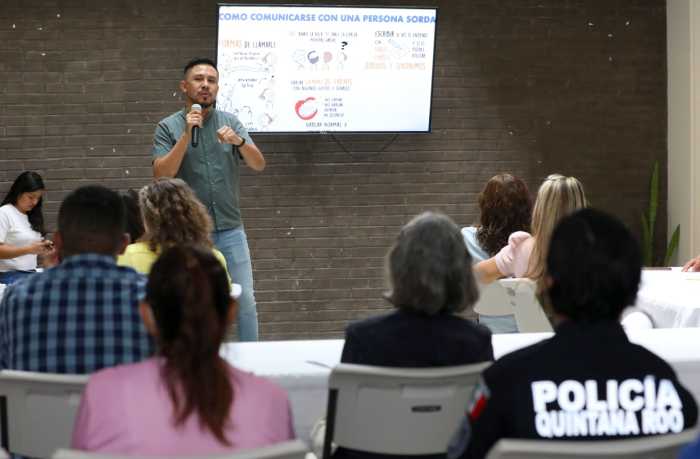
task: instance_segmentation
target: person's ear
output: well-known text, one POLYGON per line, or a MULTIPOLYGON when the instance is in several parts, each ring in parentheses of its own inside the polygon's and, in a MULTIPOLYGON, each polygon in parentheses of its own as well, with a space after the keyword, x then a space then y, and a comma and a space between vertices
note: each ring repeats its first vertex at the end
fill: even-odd
POLYGON ((150 304, 144 300, 139 303, 139 313, 146 329, 149 334, 154 337, 158 336, 158 331, 150 304))
POLYGON ((231 298, 226 318, 227 327, 235 323, 237 315, 238 307, 238 303, 236 299, 232 298, 231 298))
POLYGON ((184 79, 180 81, 180 89, 182 93, 186 93, 186 82, 184 79))
POLYGON ((60 231, 56 231, 52 236, 52 240, 54 244, 54 247, 56 254, 58 264, 62 261, 63 257, 64 243, 62 235, 60 231))
POLYGON ((121 255, 125 252, 126 248, 130 243, 130 235, 127 233, 123 233, 119 242, 117 249, 116 256, 121 255))

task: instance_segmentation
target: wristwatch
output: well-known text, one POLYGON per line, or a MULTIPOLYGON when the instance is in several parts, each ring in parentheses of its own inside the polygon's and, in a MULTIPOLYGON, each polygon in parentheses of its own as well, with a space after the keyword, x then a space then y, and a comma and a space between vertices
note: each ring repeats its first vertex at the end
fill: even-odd
POLYGON ((238 148, 242 147, 246 142, 246 139, 242 137, 241 138, 242 140, 240 144, 236 145, 234 143, 234 147, 235 146, 238 148))

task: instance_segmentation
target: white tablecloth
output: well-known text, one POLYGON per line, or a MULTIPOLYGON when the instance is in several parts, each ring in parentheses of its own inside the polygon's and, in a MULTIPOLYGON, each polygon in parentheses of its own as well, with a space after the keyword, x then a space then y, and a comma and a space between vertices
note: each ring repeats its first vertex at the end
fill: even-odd
MULTIPOLYGON (((307 441, 311 427, 317 419, 325 414, 327 399, 327 380, 331 367, 339 362, 344 340, 314 340, 310 341, 287 341, 248 343, 230 343, 223 347, 222 354, 230 363, 240 368, 268 378, 276 382, 288 392, 293 412, 295 429, 299 438, 307 441)), ((649 330, 632 330, 627 333, 631 341, 644 346, 668 361, 675 369, 682 383, 700 400, 700 329, 653 329, 649 330)), ((501 334, 492 336, 495 358, 549 337, 551 333, 530 334, 501 334)))
POLYGON ((635 306, 648 314, 651 318, 656 328, 700 327, 700 272, 690 273, 684 273, 677 270, 643 270, 642 279, 635 306))

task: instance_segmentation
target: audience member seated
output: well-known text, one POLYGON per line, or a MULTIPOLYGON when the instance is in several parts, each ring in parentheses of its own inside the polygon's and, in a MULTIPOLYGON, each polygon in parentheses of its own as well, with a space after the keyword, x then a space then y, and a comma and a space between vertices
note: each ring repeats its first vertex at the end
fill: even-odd
MULTIPOLYGON (((488 181, 478 196, 478 203, 480 211, 479 223, 473 226, 465 227, 461 230, 466 245, 472 257, 473 263, 478 263, 496 255, 500 250, 508 244, 508 239, 511 234, 520 231, 529 232, 532 209, 532 203, 527 186, 522 180, 510 174, 498 174, 488 181)), ((479 314, 479 322, 487 327, 494 333, 518 332, 514 315, 500 316, 479 314)))
POLYGON ((226 269, 226 261, 222 253, 215 249, 210 237, 213 226, 211 219, 205 207, 196 197, 193 191, 183 180, 175 178, 160 178, 139 190, 139 203, 145 232, 140 241, 130 244, 118 259, 118 265, 131 267, 144 274, 148 274, 153 264, 163 249, 179 245, 199 245, 209 247, 226 269))
POLYGON ((508 239, 508 244, 504 247, 494 256, 476 265, 475 272, 482 283, 489 283, 503 277, 528 277, 540 283, 544 273, 544 266, 547 255, 547 248, 554 227, 562 218, 581 208, 586 207, 586 202, 583 186, 575 177, 567 177, 557 174, 551 174, 542 184, 539 188, 532 215, 532 235, 522 231, 511 234, 508 239))
POLYGON ((127 222, 127 232, 130 237, 130 243, 134 243, 140 241, 145 231, 144 229, 139 202, 138 192, 132 189, 130 189, 121 195, 126 210, 127 222))
POLYGON ((532 209, 532 203, 527 186, 522 180, 510 174, 499 174, 490 178, 478 196, 478 202, 480 213, 479 222, 473 226, 465 227, 460 230, 474 263, 483 261, 497 254, 503 247, 507 245, 509 236, 513 233, 519 231, 529 232, 532 209))
POLYGON ((42 207, 43 194, 45 190, 44 184, 40 175, 34 172, 27 171, 20 174, 15 180, 2 202, 0 209, 0 284, 11 284, 36 272, 37 264, 37 255, 50 256, 54 250, 52 242, 43 239, 46 233, 44 226, 42 207))
POLYGON ((85 186, 70 193, 61 204, 58 216, 58 230, 53 236, 60 264, 8 287, 0 305, 0 368, 5 369, 59 373, 86 373, 122 363, 139 361, 151 355, 153 348, 138 313, 138 302, 144 296, 145 278, 134 270, 116 265, 116 255, 122 251, 128 242, 128 237, 125 233, 125 213, 123 203, 117 193, 100 186, 85 186))
POLYGON ((564 440, 597 440, 676 433, 694 426, 697 421, 697 406, 691 394, 681 385, 669 364, 643 347, 630 343, 618 319, 625 306, 634 303, 641 276, 641 251, 633 235, 617 220, 599 211, 586 209, 564 218, 554 231, 546 263, 544 301, 554 310, 555 334, 552 338, 504 356, 486 370, 467 413, 472 430, 463 458, 482 458, 498 440, 505 437, 512 438, 564 440))
POLYGON ((158 347, 157 356, 142 362, 103 370, 91 376, 83 396, 76 420, 72 442, 72 448, 111 454, 166 457, 181 456, 201 456, 263 446, 289 440, 294 437, 290 407, 286 393, 271 382, 232 367, 218 355, 228 325, 235 319, 236 301, 230 296, 230 284, 224 268, 207 247, 176 246, 166 250, 154 265, 149 277, 146 298, 140 305, 140 312, 147 329, 155 337, 158 347))
MULTIPOLYGON (((479 297, 471 266, 471 259, 457 225, 445 215, 428 212, 416 217, 403 227, 388 255, 388 272, 391 289, 386 295, 387 300, 397 309, 393 312, 350 324, 347 328, 341 362, 347 363, 396 367, 429 367, 461 365, 493 360, 491 333, 484 327, 473 323, 454 314, 472 306, 479 297)), ((357 457, 368 458, 385 456, 339 448, 335 454, 336 458, 357 457)))

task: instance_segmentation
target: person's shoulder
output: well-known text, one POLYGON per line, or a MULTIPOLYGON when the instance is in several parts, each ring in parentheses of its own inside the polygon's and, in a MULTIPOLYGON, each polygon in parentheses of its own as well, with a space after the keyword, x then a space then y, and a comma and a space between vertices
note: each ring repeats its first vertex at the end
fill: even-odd
POLYGON ((140 288, 145 286, 147 279, 146 275, 138 271, 132 267, 125 265, 115 265, 113 269, 115 274, 122 280, 122 284, 126 283, 127 284, 135 285, 140 288))
POLYGON ((405 320, 403 314, 400 314, 398 310, 396 310, 389 312, 369 317, 351 322, 346 328, 346 333, 362 333, 368 330, 372 330, 395 323, 402 322, 405 320))
POLYGON ((16 218, 19 212, 17 210, 12 204, 7 204, 0 206, 0 218, 3 221, 9 221, 13 218, 16 218))
POLYGON ((485 370, 484 375, 490 383, 499 382, 510 384, 517 378, 528 378, 535 372, 544 365, 556 365, 556 363, 549 359, 550 350, 557 345, 549 338, 506 354, 497 359, 489 368, 485 370))
POLYGON ((166 116, 159 121, 159 124, 170 124, 184 120, 184 117, 183 110, 178 110, 166 116))
POLYGON ((524 243, 529 240, 532 240, 533 238, 530 233, 523 231, 517 231, 510 234, 508 240, 508 244, 512 246, 518 246, 524 243))
POLYGON ((156 254, 150 248, 148 243, 144 242, 135 242, 128 245, 125 250, 124 254, 132 255, 147 254, 156 254))
POLYGON ((268 379, 234 367, 229 364, 229 369, 231 377, 238 388, 243 391, 249 396, 256 393, 259 397, 271 400, 287 402, 288 398, 286 391, 276 383, 268 379))
POLYGON ((660 377, 675 377, 676 373, 672 366, 664 359, 650 350, 643 346, 629 341, 628 341, 622 345, 627 347, 626 353, 629 357, 630 361, 639 362, 644 362, 644 366, 650 373, 660 377))
POLYGON ((213 247, 212 250, 212 252, 217 259, 221 261, 223 260, 225 265, 225 257, 223 253, 219 250, 217 248, 213 247))
POLYGON ((95 390, 102 388, 122 387, 126 385, 137 386, 143 386, 146 380, 153 380, 159 377, 159 370, 156 358, 150 358, 139 362, 133 363, 122 364, 102 369, 90 375, 88 384, 95 390))
POLYGON ((218 109, 216 109, 214 113, 216 117, 220 120, 225 122, 229 124, 239 124, 241 123, 237 116, 234 114, 230 112, 225 111, 218 109))
POLYGON ((474 238, 476 235, 478 228, 474 226, 469 226, 467 227, 462 227, 460 231, 464 237, 467 237, 474 238))

